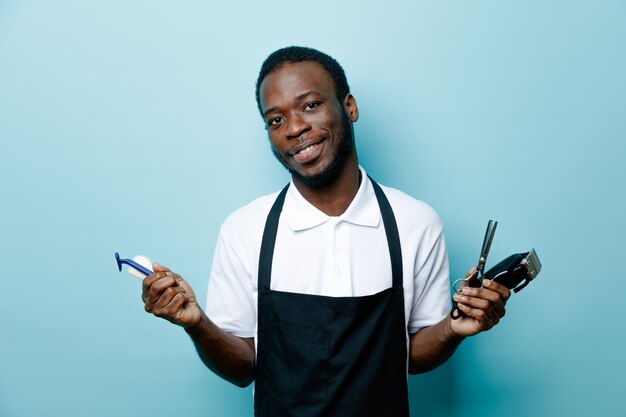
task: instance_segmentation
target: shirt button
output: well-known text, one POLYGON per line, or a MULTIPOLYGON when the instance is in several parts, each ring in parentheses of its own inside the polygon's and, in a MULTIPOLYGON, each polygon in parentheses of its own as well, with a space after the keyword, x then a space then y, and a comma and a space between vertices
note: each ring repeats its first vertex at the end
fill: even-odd
POLYGON ((342 253, 342 249, 338 247, 336 249, 336 254, 340 254, 342 253))
POLYGON ((342 271, 343 270, 339 267, 337 267, 336 270, 337 275, 341 275, 342 271))

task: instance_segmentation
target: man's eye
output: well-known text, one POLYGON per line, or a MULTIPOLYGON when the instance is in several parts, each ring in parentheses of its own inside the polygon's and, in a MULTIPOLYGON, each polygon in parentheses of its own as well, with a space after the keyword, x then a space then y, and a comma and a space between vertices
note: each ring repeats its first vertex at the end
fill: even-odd
POLYGON ((278 117, 274 117, 267 122, 268 126, 275 126, 279 124, 282 120, 282 118, 278 117))
POLYGON ((307 103, 305 106, 305 110, 310 110, 314 109, 320 105, 320 103, 318 102, 310 102, 312 103, 307 103))

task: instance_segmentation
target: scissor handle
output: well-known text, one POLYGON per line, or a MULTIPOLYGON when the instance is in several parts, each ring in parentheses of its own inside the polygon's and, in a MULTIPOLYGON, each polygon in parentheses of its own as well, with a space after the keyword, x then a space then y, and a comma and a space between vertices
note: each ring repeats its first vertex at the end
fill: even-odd
MULTIPOLYGON (((482 287, 482 279, 477 278, 479 273, 477 269, 473 274, 466 278, 457 279, 453 284, 453 290, 457 293, 461 293, 463 281, 467 286, 472 287, 482 287)), ((457 320, 465 314, 458 308, 458 303, 453 300, 453 307, 450 315, 453 320, 457 320)))
POLYGON ((462 289, 462 285, 464 281, 465 282, 467 283, 469 279, 469 276, 468 278, 464 278, 458 279, 453 283, 453 291, 460 294, 462 289))

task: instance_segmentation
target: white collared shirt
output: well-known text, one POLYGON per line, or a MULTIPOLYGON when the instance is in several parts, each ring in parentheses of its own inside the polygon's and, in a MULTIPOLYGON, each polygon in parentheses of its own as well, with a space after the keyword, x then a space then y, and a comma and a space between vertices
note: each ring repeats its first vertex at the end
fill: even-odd
MULTIPOLYGON (((360 167, 363 179, 354 200, 341 216, 328 216, 309 203, 292 183, 288 189, 278 227, 272 269, 271 290, 337 297, 372 295, 392 286, 390 258, 384 226, 372 184, 364 170, 360 167)), ((267 216, 278 195, 278 192, 259 198, 232 213, 222 224, 215 251, 208 289, 206 312, 209 318, 222 329, 240 337, 256 337, 258 268, 261 242, 267 216)), ((394 212, 398 226, 402 251, 405 315, 408 333, 414 333, 423 328, 437 323, 450 311, 449 270, 442 223, 432 207, 397 190, 381 185, 394 212)))

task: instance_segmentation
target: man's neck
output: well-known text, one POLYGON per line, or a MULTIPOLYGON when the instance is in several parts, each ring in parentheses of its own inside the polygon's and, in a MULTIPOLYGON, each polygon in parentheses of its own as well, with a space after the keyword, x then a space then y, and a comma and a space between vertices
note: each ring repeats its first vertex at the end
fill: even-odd
POLYGON ((300 194, 310 203, 328 216, 339 216, 345 212, 352 202, 358 191, 361 180, 361 174, 356 156, 348 160, 337 180, 327 186, 319 188, 312 188, 300 181, 294 178, 293 181, 300 194))

